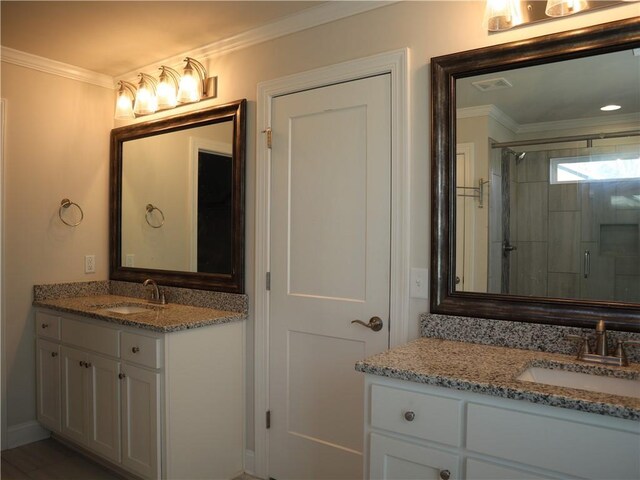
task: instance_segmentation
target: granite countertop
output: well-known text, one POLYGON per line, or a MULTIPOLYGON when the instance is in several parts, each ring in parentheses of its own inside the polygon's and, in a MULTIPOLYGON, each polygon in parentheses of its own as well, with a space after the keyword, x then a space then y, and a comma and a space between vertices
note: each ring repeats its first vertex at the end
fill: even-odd
POLYGON ((67 298, 43 299, 34 301, 32 305, 63 312, 77 314, 113 323, 151 330, 165 333, 217 324, 227 323, 246 319, 246 314, 242 313, 173 303, 169 303, 165 305, 156 305, 139 298, 116 295, 93 295, 67 298), (140 305, 148 308, 145 312, 123 314, 107 311, 107 308, 124 305, 140 305))
POLYGON ((634 420, 640 420, 640 398, 636 398, 547 385, 516 380, 517 376, 530 366, 553 368, 636 379, 640 379, 640 364, 633 364, 628 367, 601 366, 579 361, 574 357, 566 355, 430 338, 421 338, 355 363, 357 371, 420 383, 530 402, 634 420))

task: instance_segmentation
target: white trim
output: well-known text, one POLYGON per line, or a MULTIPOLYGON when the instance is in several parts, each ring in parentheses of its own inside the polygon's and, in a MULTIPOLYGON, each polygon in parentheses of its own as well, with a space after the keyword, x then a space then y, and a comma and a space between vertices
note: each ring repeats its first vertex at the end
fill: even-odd
POLYGON ((460 108, 455 112, 458 119, 465 118, 480 117, 485 116, 489 117, 515 133, 519 132, 521 126, 514 120, 494 105, 484 105, 472 107, 460 108))
POLYGON ((1 408, 1 428, 0 449, 6 449, 8 444, 7 425, 7 378, 5 352, 5 343, 6 331, 5 326, 4 283, 4 234, 5 230, 4 225, 4 207, 5 203, 4 194, 4 172, 6 136, 5 134, 6 124, 6 99, 0 99, 0 344, 1 378, 1 396, 0 400, 1 408))
POLYGON ((1 50, 1 60, 5 62, 74 80, 92 84, 105 88, 114 89, 114 78, 110 76, 71 65, 6 47, 2 45, 1 50))
POLYGON ((245 449, 244 456, 244 472, 250 474, 250 475, 254 475, 255 471, 255 455, 253 451, 245 449))
POLYGON ((270 153, 263 138, 265 129, 270 126, 272 100, 276 97, 298 91, 390 72, 392 94, 392 136, 391 265, 390 316, 391 320, 390 343, 392 347, 408 341, 409 283, 410 198, 409 105, 409 48, 394 51, 276 79, 258 84, 257 100, 256 159, 255 275, 254 279, 255 315, 255 410, 255 474, 262 478, 268 478, 268 437, 264 419, 269 406, 268 396, 269 386, 269 295, 265 287, 266 274, 270 269, 269 259, 270 243, 270 153))
POLYGON ((7 448, 13 448, 30 443, 45 439, 50 437, 51 431, 44 429, 37 421, 33 420, 16 425, 7 428, 7 448))
POLYGON ((188 56, 203 60, 223 55, 258 44, 301 31, 382 7, 395 3, 399 0, 392 1, 362 1, 350 2, 334 1, 326 2, 290 15, 278 20, 222 40, 217 41, 189 51, 137 69, 117 75, 116 78, 133 78, 141 71, 155 71, 161 64, 181 68, 184 63, 184 58, 188 56))
MULTIPOLYGON (((596 117, 573 119, 545 122, 524 124, 520 126, 517 132, 519 134, 524 134, 544 132, 554 132, 555 136, 559 130, 571 130, 592 127, 606 128, 610 126, 625 125, 638 125, 639 119, 638 113, 628 113, 630 114, 607 115, 596 117)), ((632 130, 636 127, 630 127, 632 130)))

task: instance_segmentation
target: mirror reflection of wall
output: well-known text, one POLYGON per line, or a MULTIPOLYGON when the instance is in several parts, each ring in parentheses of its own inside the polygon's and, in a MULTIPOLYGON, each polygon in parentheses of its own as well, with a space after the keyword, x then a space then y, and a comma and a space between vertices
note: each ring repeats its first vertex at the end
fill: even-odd
POLYGON ((229 273, 231 269, 231 183, 233 121, 224 122, 131 140, 123 142, 122 179, 122 266, 163 270, 216 273, 229 273), (158 209, 148 213, 146 207, 149 203, 158 209))
POLYGON ((640 302, 640 108, 640 58, 629 51, 457 80, 457 152, 474 150, 473 177, 464 179, 457 175, 456 232, 464 238, 458 238, 456 252, 456 290, 543 297, 640 302), (608 104, 621 104, 620 111, 601 112, 600 107, 608 104), (486 189, 478 186, 480 179, 488 179, 486 189))

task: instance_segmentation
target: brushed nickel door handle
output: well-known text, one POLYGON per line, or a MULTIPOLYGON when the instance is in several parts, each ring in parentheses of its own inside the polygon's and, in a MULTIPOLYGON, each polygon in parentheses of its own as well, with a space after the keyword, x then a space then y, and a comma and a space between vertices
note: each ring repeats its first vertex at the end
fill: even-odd
POLYGON ((360 320, 354 320, 350 322, 352 323, 356 323, 364 326, 376 332, 381 330, 383 327, 383 322, 380 317, 374 316, 370 319, 369 323, 366 323, 360 320))

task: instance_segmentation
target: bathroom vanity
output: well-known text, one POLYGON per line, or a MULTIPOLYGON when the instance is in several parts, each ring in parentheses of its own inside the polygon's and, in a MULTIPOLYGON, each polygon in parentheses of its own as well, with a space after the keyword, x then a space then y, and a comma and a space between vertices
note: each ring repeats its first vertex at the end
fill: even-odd
MULTIPOLYGON (((640 477, 640 398, 628 397, 522 381, 516 378, 529 367, 595 373, 599 368, 575 362, 570 356, 429 338, 422 338, 359 362, 355 368, 365 374, 365 478, 378 479, 410 478, 431 479, 518 479, 549 478, 634 479, 640 477)), ((640 366, 636 365, 615 369, 619 378, 640 383, 640 366)))
POLYGON ((37 339, 37 418, 40 423, 62 439, 106 460, 116 467, 140 477, 151 479, 184 478, 231 478, 243 471, 244 417, 244 314, 184 305, 153 306, 143 300, 112 295, 103 295, 40 301, 35 316, 37 339))

